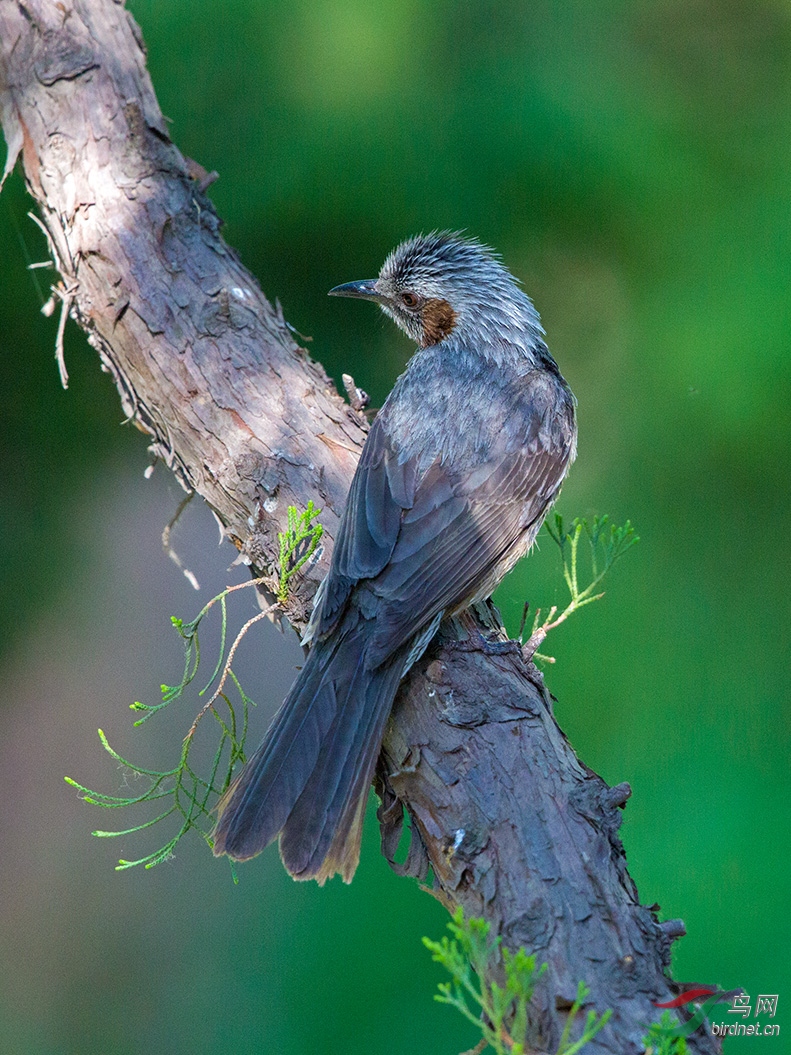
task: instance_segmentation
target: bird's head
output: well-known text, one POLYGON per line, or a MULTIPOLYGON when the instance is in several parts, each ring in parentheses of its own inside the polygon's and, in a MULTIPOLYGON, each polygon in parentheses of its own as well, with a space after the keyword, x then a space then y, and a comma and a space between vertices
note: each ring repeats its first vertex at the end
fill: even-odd
POLYGON ((378 278, 347 283, 331 290, 329 295, 359 298, 375 301, 412 338, 423 347, 439 343, 454 333, 472 336, 474 330, 491 329, 528 321, 540 332, 538 317, 531 303, 518 286, 515 280, 490 249, 456 232, 433 232, 426 235, 419 235, 400 244, 386 259, 378 278))

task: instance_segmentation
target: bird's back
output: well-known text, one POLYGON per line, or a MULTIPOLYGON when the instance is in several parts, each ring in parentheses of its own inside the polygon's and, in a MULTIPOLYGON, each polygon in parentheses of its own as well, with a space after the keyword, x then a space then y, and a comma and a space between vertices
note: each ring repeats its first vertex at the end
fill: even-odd
POLYGON ((416 459, 424 471, 437 457, 453 468, 467 469, 471 461, 486 465, 506 457, 540 430, 547 445, 561 454, 566 447, 572 461, 576 447, 576 428, 573 395, 542 341, 540 356, 526 357, 518 345, 508 342, 496 348, 453 339, 417 351, 396 383, 379 415, 380 422, 402 460, 416 459))

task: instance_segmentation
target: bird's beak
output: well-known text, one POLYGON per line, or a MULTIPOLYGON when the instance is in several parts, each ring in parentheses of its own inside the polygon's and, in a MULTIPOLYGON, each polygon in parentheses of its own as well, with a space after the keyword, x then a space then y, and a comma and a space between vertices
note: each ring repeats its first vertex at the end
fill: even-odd
POLYGON ((376 280, 363 280, 348 283, 337 286, 330 290, 328 295, 335 296, 363 299, 379 302, 383 299, 382 295, 376 290, 376 280))

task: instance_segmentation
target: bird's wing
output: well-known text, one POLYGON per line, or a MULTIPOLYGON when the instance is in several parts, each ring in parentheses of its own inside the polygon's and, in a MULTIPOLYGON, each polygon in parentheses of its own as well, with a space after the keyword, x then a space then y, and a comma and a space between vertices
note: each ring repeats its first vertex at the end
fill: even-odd
POLYGON ((462 447, 461 454, 420 450, 407 454, 387 431, 388 415, 383 409, 372 426, 351 487, 328 577, 323 586, 317 635, 322 636, 334 628, 355 587, 362 614, 376 620, 369 660, 374 665, 383 661, 441 613, 457 610, 493 586, 509 565, 508 557, 532 539, 547 508, 555 497, 574 451, 573 404, 538 381, 525 383, 519 397, 502 401, 502 415, 479 452, 462 447))
POLYGON ((434 463, 420 482, 413 507, 406 513, 389 562, 370 585, 380 601, 369 660, 372 665, 383 661, 440 612, 454 612, 492 589, 512 563, 508 556, 520 556, 536 533, 549 505, 555 499, 569 462, 569 445, 556 445, 539 433, 499 462, 478 467, 460 478, 452 476, 441 463, 434 463))
POLYGON ((384 427, 384 419, 381 414, 373 422, 352 482, 336 540, 330 571, 321 588, 321 607, 316 634, 321 637, 333 628, 344 609, 351 591, 359 580, 375 578, 388 563, 398 538, 403 513, 413 505, 419 464, 415 458, 401 460, 384 427))

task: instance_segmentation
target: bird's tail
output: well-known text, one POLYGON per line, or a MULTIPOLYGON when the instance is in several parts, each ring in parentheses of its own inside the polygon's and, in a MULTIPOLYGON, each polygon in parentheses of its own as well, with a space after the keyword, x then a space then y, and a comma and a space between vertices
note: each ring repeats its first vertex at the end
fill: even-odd
POLYGON ((214 853, 245 861, 263 850, 279 833, 281 858, 289 873, 297 879, 316 879, 320 884, 338 872, 349 883, 358 864, 364 812, 385 726, 408 657, 400 654, 373 670, 366 668, 367 635, 358 628, 334 634, 327 642, 316 642, 298 678, 274 720, 263 741, 219 804, 219 819, 214 835, 214 853))

